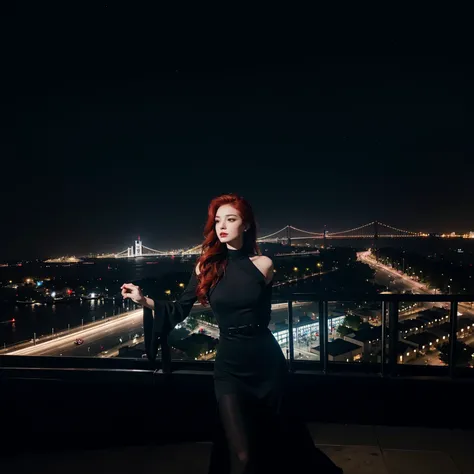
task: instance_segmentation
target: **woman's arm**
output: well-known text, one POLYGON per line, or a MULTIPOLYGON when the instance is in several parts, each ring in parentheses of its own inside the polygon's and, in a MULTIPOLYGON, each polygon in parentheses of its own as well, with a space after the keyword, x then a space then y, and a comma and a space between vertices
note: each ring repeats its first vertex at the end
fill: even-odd
POLYGON ((172 302, 160 300, 154 295, 148 296, 144 296, 140 287, 129 283, 122 284, 122 297, 130 299, 141 306, 153 311, 153 318, 158 322, 154 325, 158 327, 171 325, 171 329, 188 316, 196 300, 197 280, 196 272, 199 273, 198 266, 191 275, 187 286, 178 300, 172 302), (166 318, 170 321, 165 321, 166 318))
POLYGON ((145 339, 145 348, 148 359, 152 361, 156 359, 158 348, 163 340, 174 327, 188 316, 197 298, 196 296, 197 282, 196 270, 193 270, 189 283, 179 299, 175 302, 163 301, 156 297, 147 296, 142 298, 143 308, 143 324, 145 339))
POLYGON ((137 304, 141 304, 144 308, 150 308, 148 309, 154 310, 155 305, 154 304, 154 300, 148 297, 144 296, 143 299, 144 300, 140 303, 137 304))
POLYGON ((194 269, 185 290, 177 300, 172 302, 158 299, 157 297, 146 297, 146 308, 153 310, 154 325, 153 330, 160 333, 171 331, 174 327, 185 319, 190 313, 193 306, 197 299, 196 293, 198 280, 194 269))

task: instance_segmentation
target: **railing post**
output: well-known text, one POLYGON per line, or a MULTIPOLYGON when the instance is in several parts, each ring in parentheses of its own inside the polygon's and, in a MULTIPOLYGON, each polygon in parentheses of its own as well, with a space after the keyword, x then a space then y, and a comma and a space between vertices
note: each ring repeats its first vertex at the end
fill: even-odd
POLYGON ((324 323, 323 328, 323 347, 324 345, 323 351, 324 355, 323 362, 323 369, 324 373, 328 373, 328 327, 329 323, 328 318, 328 301, 326 300, 323 305, 323 311, 324 309, 323 316, 324 323))
POLYGON ((456 301, 451 301, 451 309, 450 317, 451 315, 450 325, 449 356, 449 372, 451 377, 455 377, 456 361, 456 353, 457 331, 457 324, 458 302, 456 301))
POLYGON ((397 371, 397 354, 398 332, 398 324, 399 312, 398 301, 391 301, 389 307, 389 361, 390 371, 391 375, 395 375, 397 371))
POLYGON ((327 341, 327 318, 326 311, 327 313, 328 302, 321 300, 319 303, 319 322, 320 356, 320 361, 322 364, 323 372, 327 373, 328 364, 327 341))
POLYGON ((289 353, 288 366, 290 372, 294 372, 294 351, 293 328, 293 311, 292 302, 291 299, 288 303, 288 341, 289 353))
POLYGON ((387 340, 387 302, 382 300, 381 315, 381 373, 384 378, 386 375, 387 352, 386 348, 387 340))
POLYGON ((171 374, 171 360, 170 347, 169 347, 167 335, 162 335, 161 338, 161 342, 162 364, 162 370, 163 374, 171 374))

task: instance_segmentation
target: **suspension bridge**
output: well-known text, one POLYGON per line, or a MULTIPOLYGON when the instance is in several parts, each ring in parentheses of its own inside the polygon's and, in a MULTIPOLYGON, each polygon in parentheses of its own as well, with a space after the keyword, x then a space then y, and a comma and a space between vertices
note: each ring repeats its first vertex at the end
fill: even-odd
MULTIPOLYGON (((291 225, 287 225, 275 232, 264 236, 258 237, 257 242, 262 243, 280 243, 290 245, 295 241, 308 241, 321 240, 325 248, 328 240, 339 239, 372 239, 376 241, 380 239, 417 238, 424 238, 429 237, 429 234, 400 229, 377 221, 373 221, 369 223, 347 230, 335 232, 328 232, 325 228, 323 232, 314 232, 297 228, 291 225)), ((98 258, 116 258, 161 257, 195 255, 201 254, 201 244, 188 249, 158 250, 146 247, 139 238, 133 243, 135 244, 118 253, 101 254, 98 258)))

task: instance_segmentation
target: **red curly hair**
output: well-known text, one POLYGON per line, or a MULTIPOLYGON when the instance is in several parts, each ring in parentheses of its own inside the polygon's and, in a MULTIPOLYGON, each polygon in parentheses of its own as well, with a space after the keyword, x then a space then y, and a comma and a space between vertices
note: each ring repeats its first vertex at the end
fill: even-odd
POLYGON ((210 203, 208 209, 208 215, 204 230, 204 239, 202 246, 201 254, 197 261, 199 268, 198 283, 196 295, 200 303, 204 305, 208 305, 208 300, 207 296, 210 289, 214 287, 218 282, 225 269, 226 264, 227 248, 226 244, 219 241, 215 228, 215 217, 219 208, 223 205, 229 204, 237 210, 240 216, 247 227, 247 231, 243 235, 243 248, 247 250, 249 254, 261 254, 256 241, 257 228, 253 211, 250 205, 244 198, 232 193, 219 196, 213 199, 210 203))

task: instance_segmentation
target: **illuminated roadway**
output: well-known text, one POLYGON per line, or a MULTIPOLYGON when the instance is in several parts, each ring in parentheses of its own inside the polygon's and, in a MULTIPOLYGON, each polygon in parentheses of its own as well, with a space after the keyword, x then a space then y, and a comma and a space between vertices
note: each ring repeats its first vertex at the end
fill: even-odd
MULTIPOLYGON (((377 262, 370 251, 366 251, 357 253, 359 259, 364 263, 391 276, 398 278, 403 285, 412 290, 416 290, 417 293, 426 294, 435 294, 441 292, 437 289, 432 289, 424 284, 414 280, 407 275, 383 264, 377 262)), ((469 316, 473 316, 474 312, 470 307, 469 303, 459 303, 458 307, 463 309, 464 311, 463 315, 469 316)), ((440 304, 444 307, 448 306, 445 304, 440 304)))
MULTIPOLYGON (((106 351, 115 350, 119 345, 128 341, 132 342, 136 335, 136 342, 140 341, 143 334, 143 313, 142 309, 138 309, 116 318, 107 320, 95 326, 76 331, 72 334, 66 335, 28 347, 8 352, 8 355, 51 356, 95 356, 101 353, 107 355, 106 351), (76 345, 75 342, 79 338, 85 341, 80 345, 76 345)), ((207 333, 214 337, 218 337, 218 330, 209 326, 203 322, 200 326, 206 329, 207 333)), ((191 314, 200 313, 204 310, 200 304, 196 304, 191 310, 191 314)), ((272 310, 280 309, 287 304, 272 304, 272 310)), ((206 307, 204 311, 210 311, 206 307)))
MULTIPOLYGON (((419 293, 426 294, 436 294, 438 290, 429 288, 425 285, 412 279, 408 276, 392 268, 382 264, 376 261, 370 251, 358 253, 358 258, 363 262, 375 269, 388 275, 398 278, 400 283, 410 289, 415 290, 419 293)), ((410 364, 419 365, 435 365, 440 366, 444 365, 439 359, 439 352, 437 351, 430 352, 421 357, 409 362, 410 364)), ((463 313, 458 312, 458 316, 465 317, 470 317, 474 316, 474 311, 470 308, 469 303, 459 303, 458 308, 463 310, 463 313)), ((474 341, 474 336, 471 335, 470 337, 463 340, 464 343, 471 345, 474 341)), ((449 309, 449 304, 437 303, 435 305, 444 307, 445 309, 449 309)), ((400 320, 408 318, 414 314, 400 316, 400 320)), ((425 308, 433 305, 432 303, 425 303, 421 306, 425 308)))
POLYGON ((119 338, 126 334, 127 339, 130 332, 135 332, 141 335, 143 323, 143 313, 141 309, 130 312, 115 320, 106 320, 99 325, 81 330, 77 331, 70 335, 66 335, 29 347, 14 351, 9 352, 8 355, 33 355, 56 356, 61 354, 65 356, 83 356, 94 355, 99 352, 102 345, 106 349, 120 344, 119 338), (82 345, 77 345, 73 342, 79 338, 85 341, 82 345))
MULTIPOLYGON (((113 348, 120 344, 120 337, 124 342, 133 340, 135 335, 142 336, 143 332, 143 312, 141 308, 130 312, 117 318, 105 320, 101 324, 88 328, 76 331, 72 334, 66 335, 25 348, 8 352, 8 355, 53 356, 91 356, 113 348), (75 342, 79 338, 85 341, 80 345, 76 345, 75 342)), ((202 312, 203 308, 200 304, 196 304, 190 313, 202 312)))
POLYGON ((400 279, 408 289, 415 290, 419 293, 424 294, 435 294, 436 290, 429 289, 427 286, 422 283, 418 282, 414 280, 408 276, 392 268, 382 264, 374 259, 373 254, 369 251, 364 252, 359 252, 358 257, 362 262, 367 264, 373 268, 383 271, 389 275, 400 279))

